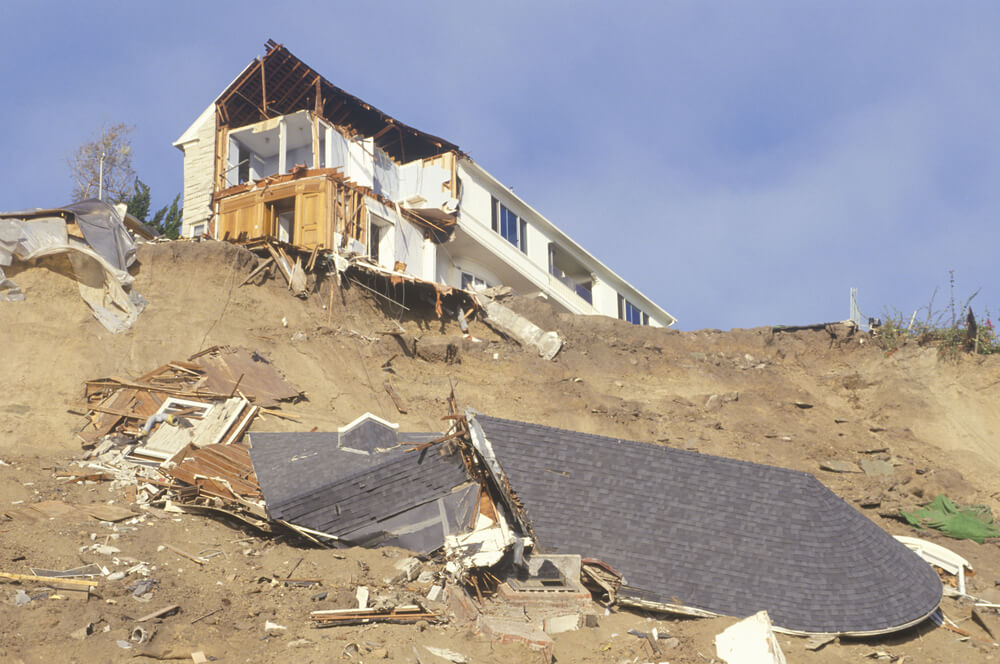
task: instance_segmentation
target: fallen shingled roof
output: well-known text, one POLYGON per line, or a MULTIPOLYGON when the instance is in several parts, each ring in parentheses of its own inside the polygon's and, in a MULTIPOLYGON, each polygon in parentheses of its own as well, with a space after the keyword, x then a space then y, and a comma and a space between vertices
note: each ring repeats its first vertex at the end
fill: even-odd
POLYGON ((791 633, 875 634, 897 630, 920 621, 936 610, 942 594, 941 582, 932 568, 807 473, 629 441, 477 415, 470 421, 473 437, 486 438, 519 504, 536 541, 536 552, 571 553, 602 560, 622 572, 626 582, 618 592, 621 603, 671 608, 680 605, 716 614, 743 617, 766 609, 776 626, 791 633))
POLYGON ((306 534, 343 544, 369 546, 394 545, 425 553, 441 547, 446 535, 466 529, 479 496, 478 485, 470 480, 461 456, 436 447, 413 451, 399 443, 433 441, 440 433, 400 433, 368 414, 336 432, 276 433, 250 432, 251 456, 270 517, 299 529, 306 534))

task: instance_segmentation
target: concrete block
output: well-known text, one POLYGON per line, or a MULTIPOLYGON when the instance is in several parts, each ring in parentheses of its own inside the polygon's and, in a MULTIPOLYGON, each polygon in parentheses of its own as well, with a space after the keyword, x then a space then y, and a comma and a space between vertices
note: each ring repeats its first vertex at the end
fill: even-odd
POLYGON ((549 664, 552 662, 554 642, 547 634, 521 621, 507 619, 490 616, 481 616, 479 622, 480 631, 492 640, 501 643, 518 643, 522 644, 538 655, 539 661, 549 664))
POLYGON ((546 618, 543 623, 543 631, 547 634, 555 634, 579 629, 581 621, 581 614, 573 613, 552 617, 546 618))

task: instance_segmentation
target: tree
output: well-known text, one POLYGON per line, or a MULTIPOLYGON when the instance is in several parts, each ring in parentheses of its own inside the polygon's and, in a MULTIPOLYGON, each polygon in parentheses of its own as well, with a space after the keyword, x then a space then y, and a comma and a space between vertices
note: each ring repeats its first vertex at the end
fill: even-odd
POLYGON ((151 200, 150 187, 136 177, 132 194, 120 201, 126 204, 128 213, 140 221, 147 223, 158 232, 172 239, 176 239, 179 235, 182 218, 182 209, 179 205, 180 201, 179 192, 171 204, 161 208, 153 215, 152 219, 148 219, 151 200))
POLYGON ((181 193, 178 193, 169 207, 165 206, 156 212, 149 224, 160 233, 171 239, 176 239, 180 231, 182 219, 182 210, 179 206, 181 193))
POLYGON ((136 175, 132 165, 131 135, 134 127, 123 123, 103 125, 94 139, 82 144, 68 161, 74 183, 72 196, 74 202, 90 198, 97 198, 100 192, 103 199, 115 202, 126 200, 135 187, 136 175), (103 179, 103 192, 100 191, 103 179))
POLYGON ((150 192, 150 187, 144 183, 137 177, 135 180, 133 194, 122 201, 127 204, 127 213, 139 220, 145 222, 147 218, 151 201, 150 192))

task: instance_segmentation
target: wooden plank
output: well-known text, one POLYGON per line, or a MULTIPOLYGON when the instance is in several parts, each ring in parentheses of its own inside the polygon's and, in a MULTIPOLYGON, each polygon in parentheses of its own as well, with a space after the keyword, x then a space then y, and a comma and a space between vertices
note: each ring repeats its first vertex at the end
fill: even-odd
POLYGON ((268 258, 263 262, 249 274, 243 282, 241 282, 240 286, 244 285, 266 268, 273 263, 273 258, 268 258))
MULTIPOLYGON (((164 543, 163 547, 169 550, 200 565, 206 564, 206 560, 195 556, 169 544, 164 543)), ((143 621, 141 618, 139 622, 143 621)))
POLYGON ((392 384, 391 377, 385 380, 384 387, 386 391, 392 400, 397 410, 401 414, 407 414, 407 409, 403 406, 402 401, 398 394, 396 392, 392 384))
POLYGON ((57 577, 50 577, 0 572, 0 578, 15 581, 32 581, 46 583, 75 586, 80 587, 96 587, 99 583, 95 580, 85 580, 69 579, 57 577))
POLYGON ((145 622, 157 618, 164 617, 169 614, 178 611, 181 607, 175 604, 163 608, 146 615, 136 620, 136 622, 145 622))

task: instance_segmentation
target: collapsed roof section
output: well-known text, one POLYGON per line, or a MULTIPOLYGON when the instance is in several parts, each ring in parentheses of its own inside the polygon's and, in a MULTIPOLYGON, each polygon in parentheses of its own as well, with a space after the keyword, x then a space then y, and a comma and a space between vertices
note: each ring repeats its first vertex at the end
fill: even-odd
POLYGON ((394 545, 425 553, 440 548, 448 534, 465 530, 478 503, 479 485, 471 481, 460 454, 442 447, 422 447, 418 452, 402 443, 426 443, 440 437, 434 433, 398 433, 398 427, 368 413, 335 433, 250 433, 251 456, 270 517, 311 538, 347 545, 377 546, 394 545))
POLYGON ((410 127, 334 85, 296 57, 284 46, 268 39, 265 55, 251 63, 244 71, 220 96, 217 103, 220 126, 238 127, 303 110, 310 110, 354 135, 370 138, 396 161, 402 163, 459 150, 457 146, 443 139, 410 127))
POLYGON ((470 417, 470 431, 477 453, 490 464, 494 487, 512 505, 522 505, 516 520, 535 539, 535 553, 573 553, 603 561, 624 574, 617 596, 622 604, 699 615, 747 616, 765 608, 779 628, 794 633, 878 634, 898 630, 921 621, 936 609, 943 593, 940 581, 933 569, 807 473, 538 425, 475 415, 470 417))

